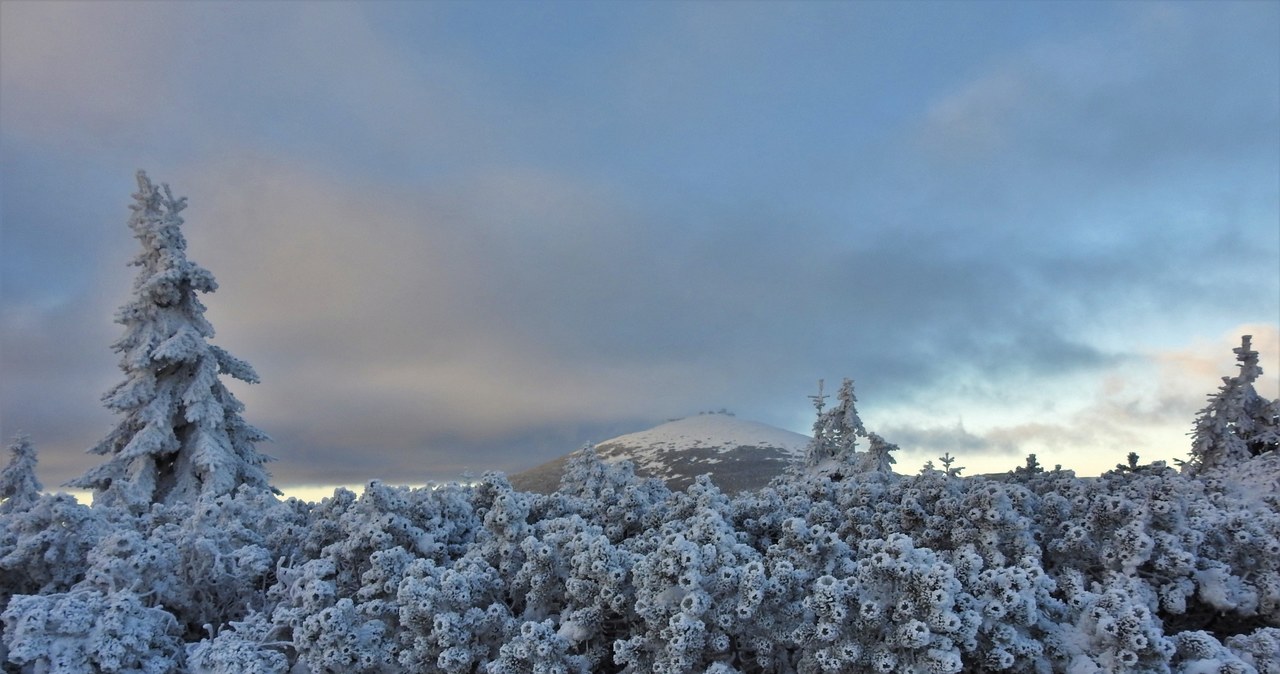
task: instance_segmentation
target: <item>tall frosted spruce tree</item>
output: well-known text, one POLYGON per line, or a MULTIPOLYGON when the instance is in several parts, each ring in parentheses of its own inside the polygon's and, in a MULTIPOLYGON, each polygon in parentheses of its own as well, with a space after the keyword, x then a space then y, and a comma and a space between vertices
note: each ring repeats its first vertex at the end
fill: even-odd
POLYGON ((1243 335, 1240 347, 1234 349, 1240 371, 1235 377, 1223 377, 1223 384, 1216 393, 1209 395, 1209 402, 1198 414, 1192 432, 1193 444, 1188 469, 1192 474, 1240 464, 1255 456, 1274 451, 1280 446, 1280 400, 1270 401, 1256 392, 1254 384, 1262 374, 1257 352, 1251 348, 1251 335, 1243 335))
POLYGON ((124 336, 111 347, 120 354, 125 379, 103 395, 104 405, 124 418, 90 453, 109 456, 105 462, 67 485, 93 490, 96 503, 145 507, 153 503, 193 502, 201 497, 223 495, 243 485, 274 492, 262 464, 272 459, 254 448, 268 437, 241 417, 244 407, 218 378, 222 373, 252 384, 259 380, 252 366, 207 341, 215 334, 196 293, 210 293, 218 287, 211 273, 188 259, 179 213, 186 207, 186 197, 175 199, 166 184, 157 188, 141 170, 129 225, 143 248, 130 265, 139 267, 132 299, 118 310, 115 321, 125 326, 124 336))

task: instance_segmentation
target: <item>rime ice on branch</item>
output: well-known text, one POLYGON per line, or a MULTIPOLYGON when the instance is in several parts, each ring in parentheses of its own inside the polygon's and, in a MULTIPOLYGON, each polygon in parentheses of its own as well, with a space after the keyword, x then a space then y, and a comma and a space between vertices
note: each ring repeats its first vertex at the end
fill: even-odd
POLYGON ((124 418, 90 453, 109 456, 108 460, 68 485, 94 490, 95 501, 143 506, 153 503, 194 502, 198 497, 224 495, 243 485, 265 490, 272 489, 262 464, 271 459, 254 448, 268 437, 240 417, 244 407, 220 381, 220 373, 254 384, 259 378, 249 364, 206 342, 215 332, 204 316, 205 307, 195 294, 212 292, 218 287, 211 273, 188 259, 179 213, 186 207, 186 198, 174 199, 167 184, 157 188, 141 170, 129 225, 143 248, 131 264, 140 268, 132 299, 119 309, 115 321, 125 326, 125 335, 113 345, 126 378, 103 396, 104 405, 124 418))

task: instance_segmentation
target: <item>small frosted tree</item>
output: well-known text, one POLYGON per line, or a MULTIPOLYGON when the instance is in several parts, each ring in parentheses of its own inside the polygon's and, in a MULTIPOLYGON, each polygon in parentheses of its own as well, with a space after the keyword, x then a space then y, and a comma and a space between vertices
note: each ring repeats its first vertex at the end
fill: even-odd
POLYGON ((900 449, 897 445, 886 440, 877 433, 872 432, 867 435, 869 441, 867 466, 872 470, 887 473, 893 472, 892 465, 897 462, 892 453, 900 449))
POLYGON ((35 474, 35 468, 37 461, 36 451, 27 435, 18 435, 10 446, 11 457, 9 462, 0 473, 0 513, 12 512, 31 505, 38 499, 43 489, 35 474))
POLYGON ((208 343, 215 332, 204 316, 205 308, 196 294, 212 292, 218 287, 211 273, 188 259, 179 213, 186 207, 186 198, 174 199, 167 185, 158 188, 139 170, 129 226, 143 248, 131 264, 140 268, 132 299, 119 310, 115 321, 125 326, 125 335, 113 345, 126 378, 103 396, 104 405, 124 418, 90 453, 109 456, 108 460, 68 485, 93 490, 97 502, 138 506, 186 501, 229 493, 241 485, 272 490, 262 464, 271 459, 255 450, 255 443, 267 440, 266 434, 242 420, 243 406, 218 378, 222 373, 252 384, 259 380, 251 365, 208 343))
POLYGON ((1251 348, 1251 335, 1243 335, 1240 347, 1233 349, 1237 357, 1239 372, 1235 377, 1223 377, 1223 384, 1216 393, 1210 395, 1208 404, 1198 413, 1192 433, 1193 443, 1190 460, 1186 466, 1191 475, 1239 464, 1254 456, 1275 451, 1280 444, 1280 401, 1269 401, 1255 392, 1254 383, 1262 373, 1258 360, 1258 353, 1251 348))
POLYGON ((856 451, 858 436, 867 437, 867 432, 857 411, 852 379, 845 378, 837 395, 837 404, 830 409, 825 409, 825 396, 822 392, 822 381, 819 382, 819 394, 810 398, 814 400, 817 415, 813 428, 814 435, 807 452, 806 464, 812 467, 833 459, 848 460, 856 451))
POLYGON ((939 460, 943 467, 942 470, 948 477, 959 477, 961 472, 966 468, 960 466, 955 466, 956 457, 951 456, 947 451, 939 460))
POLYGON ((818 393, 809 397, 815 409, 815 420, 812 427, 813 436, 806 449, 805 460, 806 465, 812 466, 833 455, 832 440, 828 437, 825 422, 825 408, 828 395, 824 393, 824 379, 818 379, 818 393))
POLYGON ((1039 462, 1036 454, 1031 453, 1026 456, 1024 465, 1016 467, 1010 473, 1015 477, 1030 477, 1044 473, 1043 467, 1039 462))

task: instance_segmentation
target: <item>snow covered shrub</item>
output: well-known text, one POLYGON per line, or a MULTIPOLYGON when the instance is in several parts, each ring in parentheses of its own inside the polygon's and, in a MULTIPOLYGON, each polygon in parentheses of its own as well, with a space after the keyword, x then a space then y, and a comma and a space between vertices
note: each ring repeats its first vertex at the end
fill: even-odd
POLYGON ((475 502, 477 514, 483 517, 483 523, 476 535, 476 545, 480 554, 503 573, 514 576, 525 565, 527 552, 525 541, 534 535, 536 529, 530 522, 530 512, 535 499, 533 495, 513 491, 503 478, 484 481, 476 487, 475 502))
POLYGON ((602 460, 592 446, 587 446, 572 455, 565 467, 559 490, 551 498, 563 500, 552 511, 564 513, 573 512, 592 522, 599 524, 612 543, 616 543, 659 525, 666 516, 664 507, 672 495, 662 480, 655 478, 640 478, 635 475, 633 463, 626 461, 611 464, 602 460))
POLYGON ((278 601, 272 618, 273 634, 289 637, 291 646, 312 672, 399 672, 397 660, 402 657, 400 645, 413 636, 411 626, 401 625, 403 609, 398 596, 403 582, 413 564, 434 564, 428 559, 416 559, 400 546, 371 553, 369 567, 362 575, 362 586, 352 595, 342 595, 335 580, 336 562, 329 558, 309 561, 296 568, 278 568, 277 575, 280 580, 269 594, 278 601))
POLYGON ((236 549, 248 546, 255 546, 264 549, 272 563, 281 558, 290 559, 298 557, 307 531, 309 504, 296 499, 280 500, 273 493, 248 486, 242 486, 233 492, 211 499, 203 499, 198 502, 193 514, 196 519, 191 526, 223 541, 222 549, 236 549))
POLYGON ((496 658, 498 649, 514 632, 517 624, 505 602, 506 585, 495 569, 477 556, 468 556, 442 568, 429 559, 415 559, 406 567, 397 591, 400 653, 398 662, 409 671, 441 671, 450 674, 476 671, 477 667, 496 658))
POLYGON ((1076 567, 1087 568, 1090 563, 1144 579, 1156 591, 1166 632, 1210 628, 1221 637, 1250 630, 1262 625, 1280 623, 1280 594, 1280 512, 1253 496, 1237 491, 1221 480, 1191 480, 1164 468, 1131 475, 1110 472, 1101 479, 1079 526, 1087 528, 1097 547, 1092 557, 1075 561, 1076 567))
POLYGON ((729 506, 728 519, 735 531, 740 532, 757 549, 767 548, 781 533, 782 523, 797 513, 807 512, 811 503, 793 482, 776 482, 757 492, 741 492, 734 497, 729 506))
POLYGON ((973 652, 972 658, 991 671, 1045 671, 1045 636, 1052 631, 1052 625, 1063 620, 1067 607, 1052 595, 1058 586, 1041 568, 1037 557, 1028 555, 1013 566, 995 566, 983 568, 981 558, 970 546, 954 554, 953 559, 966 592, 958 597, 957 608, 966 621, 978 618, 977 633, 974 639, 964 644, 965 650, 973 652))
MULTIPOLYGON (((513 610, 525 621, 536 621, 558 612, 568 574, 566 547, 570 544, 571 531, 543 531, 541 536, 526 536, 520 544, 523 562, 513 578, 507 579, 513 610)), ((552 520, 549 524, 558 524, 563 520, 552 520)))
POLYGON ((314 674, 336 674, 355 673, 368 674, 394 671, 393 635, 388 633, 388 624, 377 615, 370 615, 365 604, 357 606, 351 598, 343 597, 330 606, 305 616, 292 628, 293 646, 298 651, 300 660, 305 663, 314 674))
MULTIPOLYGON (((873 471, 857 474, 847 479, 833 480, 828 476, 800 476, 774 485, 784 502, 785 512, 803 516, 807 521, 826 525, 852 546, 862 539, 883 538, 892 533, 908 533, 899 531, 900 518, 896 506, 901 497, 900 492, 904 479, 894 474, 873 471)), ((776 524, 790 516, 785 513, 771 519, 776 524)))
POLYGON ((309 512, 307 526, 300 552, 305 559, 327 559, 333 562, 333 581, 340 596, 353 596, 362 585, 362 576, 369 568, 373 553, 399 546, 417 555, 441 561, 464 550, 472 533, 465 530, 459 538, 459 528, 471 529, 470 507, 459 507, 449 497, 455 494, 449 490, 413 490, 406 487, 393 487, 372 480, 358 497, 348 490, 340 489, 309 512), (441 500, 453 510, 440 511, 441 500))
POLYGON ((1158 601, 1151 587, 1138 579, 1112 571, 1103 581, 1085 589, 1078 573, 1064 579, 1064 589, 1070 595, 1075 624, 1058 624, 1051 652, 1057 660, 1055 670, 1075 672, 1167 672, 1170 659, 1176 651, 1176 643, 1165 636, 1157 611, 1158 601))
POLYGON ((297 566, 283 566, 276 571, 279 581, 268 593, 277 603, 272 620, 290 638, 300 658, 313 672, 330 671, 435 671, 467 671, 494 656, 510 621, 503 584, 475 541, 479 522, 473 503, 478 491, 454 486, 419 490, 390 487, 374 482, 361 497, 341 489, 309 512, 310 532, 299 548, 302 558, 313 557, 297 566))
POLYGON ((1197 630, 1180 632, 1172 637, 1175 649, 1171 662, 1171 671, 1177 674, 1216 674, 1223 672, 1242 674, 1252 674, 1258 670, 1222 644, 1215 636, 1206 632, 1197 630))
POLYGON ((639 555, 614 545, 605 534, 584 529, 575 534, 569 552, 559 633, 567 639, 576 652, 583 654, 590 669, 599 672, 612 662, 614 642, 625 635, 637 618, 633 608, 635 603, 635 589, 631 581, 631 569, 640 559, 639 555))
POLYGON ((635 524, 624 520, 615 509, 617 493, 613 486, 626 482, 623 491, 645 501, 642 507, 654 507, 650 489, 636 489, 629 471, 617 472, 597 461, 582 460, 566 481, 579 477, 578 488, 598 490, 601 501, 584 499, 581 492, 543 496, 513 492, 505 480, 487 476, 475 489, 476 510, 484 516, 472 553, 493 567, 505 581, 505 601, 511 615, 526 624, 553 619, 572 654, 580 657, 593 669, 609 664, 613 643, 623 625, 635 617, 631 612, 632 592, 627 571, 637 557, 615 546, 606 531, 619 538, 640 530, 635 524), (580 512, 594 518, 590 522, 580 512))
MULTIPOLYGON (((84 508, 65 498, 41 496, 26 508, 2 513, 5 579, 13 594, 107 600, 131 596, 143 616, 163 613, 170 639, 186 639, 169 665, 191 671, 429 672, 546 671, 735 671, 765 674, 858 671, 1188 671, 1274 671, 1280 520, 1272 502, 1239 486, 1224 472, 1192 479, 1161 466, 1127 466, 1095 479, 1081 479, 1066 471, 1028 471, 1009 480, 955 478, 934 470, 909 478, 871 471, 840 477, 799 475, 730 499, 703 477, 682 493, 647 488, 624 470, 583 462, 591 471, 569 494, 525 495, 494 474, 472 487, 412 490, 373 483, 361 497, 342 489, 318 505, 282 502, 260 489, 145 509, 84 508), (643 515, 630 519, 621 504, 634 505, 643 515), (58 545, 88 541, 66 553, 58 545), (49 564, 69 554, 75 564, 49 564)), ((49 608, 21 602, 10 617, 15 665, 37 644, 61 642, 71 628, 24 614, 49 608)), ((91 659, 89 651, 70 649, 57 657, 91 659)))
POLYGON ((469 486, 451 484, 412 492, 416 498, 414 512, 415 522, 426 532, 429 538, 423 540, 433 552, 430 557, 441 562, 456 560, 471 550, 482 523, 473 501, 474 489, 469 486))
POLYGON ((657 530, 627 541, 623 547, 636 557, 630 572, 635 594, 634 613, 629 638, 614 643, 614 661, 633 670, 681 672, 707 666, 711 660, 733 655, 743 657, 744 642, 761 639, 745 628, 750 624, 767 631, 776 627, 764 623, 774 617, 760 614, 766 591, 765 567, 761 553, 742 542, 742 536, 725 520, 729 502, 714 484, 702 475, 684 493, 674 494, 670 511, 686 514, 685 519, 672 519, 657 530))
POLYGON ((1040 543, 1035 539, 1034 500, 1033 493, 1018 485, 985 480, 981 478, 971 478, 965 481, 965 489, 958 504, 960 519, 952 523, 951 548, 972 545, 988 566, 1002 566, 1027 557, 1040 557, 1040 543))
POLYGON ((1226 639, 1226 644, 1229 650, 1243 661, 1252 666, 1261 674, 1280 674, 1280 629, 1273 627, 1265 627, 1248 634, 1234 635, 1226 639))
MULTIPOLYGON (((894 533, 889 538, 863 541, 858 548, 856 567, 852 575, 840 580, 819 580, 816 589, 829 588, 817 596, 830 595, 830 605, 817 600, 819 624, 835 632, 834 638, 828 637, 835 647, 826 658, 835 658, 835 671, 868 670, 885 672, 896 671, 959 672, 961 667, 961 650, 972 646, 981 620, 975 612, 962 610, 964 593, 955 568, 929 549, 915 547, 908 536, 894 533)), ((822 670, 833 671, 829 664, 822 670)))
POLYGON ((155 504, 144 515, 121 517, 87 554, 85 576, 80 586, 110 592, 120 589, 146 588, 149 604, 163 606, 179 618, 188 639, 204 634, 206 624, 215 627, 240 618, 251 610, 265 610, 267 588, 275 582, 275 565, 281 551, 294 547, 282 530, 292 526, 289 507, 268 494, 246 492, 202 500, 193 506, 155 504))
MULTIPOLYGON (((979 544, 982 528, 990 525, 986 522, 969 521, 968 491, 976 486, 975 480, 948 476, 944 471, 926 471, 914 478, 902 481, 897 488, 882 493, 895 507, 897 523, 889 533, 905 533, 911 536, 918 547, 925 547, 940 551, 954 550, 963 547, 964 543, 979 544)), ((1000 539, 997 533, 996 539, 987 541, 987 547, 992 549, 991 555, 1000 550, 1000 539)), ((861 504, 861 496, 857 507, 864 518, 870 518, 869 509, 861 504)), ((1035 529, 1029 533, 1035 535, 1035 529)))
POLYGON ((265 674, 285 674, 289 669, 289 660, 283 650, 292 644, 278 640, 275 635, 278 630, 265 613, 250 613, 243 621, 231 621, 225 629, 219 631, 211 637, 186 645, 186 664, 190 674, 242 674, 250 672, 265 674))
POLYGON ((501 646, 498 658, 486 666, 483 671, 489 674, 588 674, 584 657, 568 653, 570 641, 556 631, 552 619, 539 622, 523 622, 514 636, 501 646))
POLYGON ((183 584, 177 567, 180 563, 178 549, 171 537, 178 534, 167 523, 149 533, 131 528, 118 527, 101 538, 88 557, 88 567, 83 586, 109 593, 122 589, 145 589, 162 599, 185 609, 193 608, 182 597, 188 590, 183 584))
POLYGON ((781 535, 775 544, 766 549, 766 554, 771 558, 783 557, 798 569, 798 573, 806 579, 829 575, 846 576, 855 572, 857 556, 852 548, 830 529, 830 524, 821 522, 814 523, 805 518, 793 517, 783 524, 781 535))
POLYGON ((24 508, 16 508, 8 512, 0 512, 0 607, 5 606, 11 596, 21 594, 50 594, 68 591, 84 577, 87 557, 103 534, 105 525, 100 512, 77 502, 72 496, 65 494, 44 494, 24 508))
POLYGON ((61 674, 167 674, 182 667, 181 630, 171 614, 162 609, 146 607, 132 590, 120 590, 107 594, 92 590, 78 590, 67 593, 14 596, 3 614, 5 643, 10 661, 20 665, 28 665, 39 671, 61 674))
POLYGON ((333 578, 335 563, 329 559, 313 559, 295 566, 286 565, 283 559, 277 566, 276 573, 277 582, 267 591, 268 600, 274 605, 273 619, 276 623, 295 627, 308 615, 333 605, 337 598, 337 593, 333 578))

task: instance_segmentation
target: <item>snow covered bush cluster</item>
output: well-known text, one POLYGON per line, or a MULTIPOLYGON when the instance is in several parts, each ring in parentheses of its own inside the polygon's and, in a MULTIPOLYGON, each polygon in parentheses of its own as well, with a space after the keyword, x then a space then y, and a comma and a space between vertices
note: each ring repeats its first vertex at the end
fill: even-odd
MULTIPOLYGON (((4 639, 12 671, 103 672, 722 672, 1207 672, 1280 672, 1280 516, 1273 502, 1242 491, 1227 476, 1203 481, 1157 465, 1114 471, 1096 479, 1079 479, 1069 471, 1045 471, 995 479, 950 477, 938 470, 911 477, 873 471, 845 477, 788 477, 761 491, 725 496, 705 477, 681 493, 602 461, 586 450, 567 474, 561 491, 548 495, 515 492, 499 474, 476 483, 418 490, 372 482, 360 496, 343 489, 318 504, 279 500, 270 492, 248 488, 192 504, 157 504, 144 513, 79 505, 65 496, 43 495, 4 517, 4 639)), ((1272 458, 1254 468, 1277 469, 1272 458)))
POLYGON ((894 446, 862 426, 848 381, 830 410, 820 396, 810 456, 765 489, 729 495, 704 476, 679 493, 583 449, 569 464, 559 490, 549 495, 515 491, 499 473, 470 484, 414 489, 371 482, 360 495, 341 489, 320 503, 280 500, 270 487, 253 444, 265 437, 241 419, 242 406, 217 382, 217 373, 252 379, 249 366, 204 342, 212 333, 191 293, 214 288, 212 277, 185 260, 176 214, 182 204, 141 177, 133 224, 144 244, 137 298, 121 312, 124 383, 105 402, 125 418, 100 449, 110 459, 81 481, 97 492, 93 507, 43 490, 34 475, 35 451, 21 438, 0 478, 0 606, 4 671, 57 673, 574 674, 589 672, 747 674, 846 672, 1180 672, 1280 672, 1280 453, 1275 452, 1280 408, 1252 391, 1259 369, 1247 338, 1239 351, 1241 374, 1227 379, 1196 422, 1194 452, 1184 470, 1130 460, 1096 479, 1040 467, 1033 457, 1008 475, 962 478, 951 457, 910 477, 889 471, 894 446))

